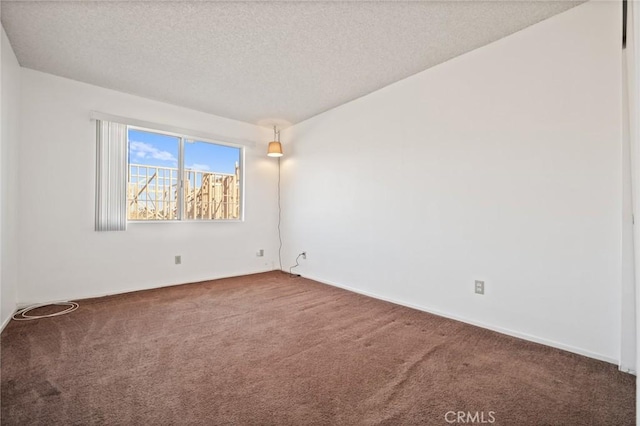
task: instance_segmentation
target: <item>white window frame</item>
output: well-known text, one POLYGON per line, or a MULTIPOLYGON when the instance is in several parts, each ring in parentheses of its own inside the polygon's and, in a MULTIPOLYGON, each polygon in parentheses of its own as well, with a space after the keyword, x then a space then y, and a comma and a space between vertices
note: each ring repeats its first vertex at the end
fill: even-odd
POLYGON ((175 132, 130 124, 126 126, 126 139, 127 150, 126 169, 128 174, 129 166, 129 130, 131 129, 179 138, 178 161, 178 179, 179 183, 178 194, 177 218, 174 220, 159 220, 129 219, 127 214, 127 223, 135 224, 144 223, 187 223, 244 222, 245 202, 244 191, 245 185, 245 144, 239 144, 221 141, 201 136, 193 136, 180 132, 175 132), (192 140, 196 142, 203 142, 221 146, 239 149, 239 165, 240 173, 239 178, 240 182, 239 189, 239 219, 183 219, 185 207, 184 198, 184 148, 185 140, 192 140))

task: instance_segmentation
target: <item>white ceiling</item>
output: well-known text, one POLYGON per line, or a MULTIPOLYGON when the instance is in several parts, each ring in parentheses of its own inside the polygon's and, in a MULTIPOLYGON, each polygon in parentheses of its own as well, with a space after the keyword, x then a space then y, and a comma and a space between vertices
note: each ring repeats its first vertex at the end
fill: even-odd
POLYGON ((218 2, 202 1, 180 2, 166 1, 142 2, 84 1, 1 1, 1 20, 22 66, 96 85, 163 101, 230 118, 261 125, 296 123, 515 32, 577 5, 582 2, 501 1, 443 2, 218 2))

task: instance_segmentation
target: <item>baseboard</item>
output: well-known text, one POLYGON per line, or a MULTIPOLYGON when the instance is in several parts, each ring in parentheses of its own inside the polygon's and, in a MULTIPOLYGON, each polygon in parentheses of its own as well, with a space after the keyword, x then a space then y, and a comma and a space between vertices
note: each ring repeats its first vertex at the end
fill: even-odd
POLYGON ((369 292, 311 276, 303 275, 306 278, 328 285, 336 287, 377 299, 429 313, 468 324, 491 330, 499 333, 563 350, 613 364, 618 366, 618 360, 604 355, 585 350, 580 348, 532 335, 482 322, 456 315, 408 303, 369 292))
MULTIPOLYGON (((399 305, 451 319, 497 332, 503 334, 552 347, 581 355, 613 364, 618 365, 618 360, 607 356, 551 340, 509 329, 485 323, 464 317, 416 305, 355 288, 308 275, 304 275, 304 277, 321 283, 399 305)), ((78 298, 70 298, 66 300, 76 300, 103 297, 140 291, 157 289, 171 286, 188 284, 197 282, 230 278, 247 275, 269 272, 278 269, 266 269, 255 271, 240 275, 235 275, 219 276, 212 278, 204 278, 200 280, 177 283, 168 283, 156 286, 141 288, 134 288, 126 289, 113 293, 103 293, 84 295, 78 298)), ((51 303, 59 302, 60 300, 53 301, 36 301, 29 303, 22 302, 17 304, 17 308, 23 308, 34 304, 51 303)), ((2 324, 1 332, 11 319, 9 316, 2 324)), ((633 374, 637 372, 630 370, 626 370, 619 366, 620 370, 633 374)))
POLYGON ((619 368, 620 371, 634 375, 638 376, 636 370, 629 367, 628 366, 620 365, 619 368))
POLYGON ((9 317, 4 320, 0 326, 0 333, 2 333, 2 332, 11 320, 13 315, 13 312, 9 317))
POLYGON ((63 301, 75 301, 118 295, 142 291, 151 290, 174 286, 190 284, 201 282, 232 278, 249 275, 274 271, 270 267, 268 269, 261 269, 237 275, 225 275, 213 277, 190 280, 185 282, 181 282, 165 283, 148 287, 123 289, 116 292, 104 293, 95 293, 74 297, 70 297, 62 299, 52 300, 25 302, 17 302, 17 309, 20 309, 37 304, 51 304, 63 301))

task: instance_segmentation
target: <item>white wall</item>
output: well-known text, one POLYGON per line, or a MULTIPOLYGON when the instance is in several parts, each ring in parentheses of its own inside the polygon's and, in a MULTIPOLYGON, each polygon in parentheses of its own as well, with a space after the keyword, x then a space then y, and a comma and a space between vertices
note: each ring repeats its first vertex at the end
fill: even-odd
POLYGON ((276 163, 265 155, 270 132, 255 126, 61 78, 27 69, 22 69, 21 145, 19 175, 21 189, 19 197, 20 215, 19 234, 20 254, 19 265, 20 289, 18 303, 27 303, 79 298, 271 270, 277 257, 276 163), (126 232, 94 232, 95 159, 95 123, 88 119, 91 110, 257 142, 256 148, 246 150, 245 222, 239 223, 132 223, 126 232), (182 265, 174 266, 174 257, 182 254, 182 265), (265 249, 265 257, 255 257, 259 249, 265 249))
POLYGON ((0 174, 0 310, 0 329, 7 323, 16 308, 17 292, 18 288, 17 255, 18 244, 17 235, 17 203, 18 189, 16 184, 18 171, 17 166, 19 134, 20 76, 20 67, 5 32, 2 27, 0 55, 1 69, 1 82, 0 95, 1 99, 0 174))
MULTIPOLYGON (((621 370, 636 373, 636 348, 637 344, 635 279, 634 256, 632 178, 630 127, 630 114, 628 74, 629 49, 625 49, 623 53, 622 70, 622 114, 623 118, 622 163, 622 219, 621 272, 621 344, 619 365, 621 370)), ((628 40, 630 34, 628 26, 628 40)))
POLYGON ((620 339, 622 177, 621 154, 621 10, 619 2, 589 2, 513 35, 294 126, 283 133, 288 156, 283 158, 285 264, 292 265, 296 254, 306 249, 308 256, 298 271, 309 277, 609 361, 619 361, 620 339), (473 284, 475 279, 486 281, 486 295, 474 295, 473 284))
MULTIPOLYGON (((625 87, 627 90, 626 95, 628 116, 624 122, 629 140, 630 150, 632 202, 634 214, 637 216, 640 211, 640 121, 638 117, 640 105, 640 95, 637 91, 640 87, 640 68, 638 64, 640 47, 640 34, 637 30, 640 24, 640 10, 636 6, 636 2, 628 2, 627 35, 627 47, 624 53, 624 64, 626 68, 623 74, 627 79, 625 87)), ((637 288, 638 278, 640 271, 640 249, 635 249, 640 246, 640 227, 634 225, 634 269, 636 281, 635 291, 636 349, 636 373, 640 360, 640 339, 637 333, 640 329, 640 318, 638 314, 640 310, 640 293, 637 288)), ((636 424, 640 424, 640 386, 636 386, 636 424)), ((627 304, 623 303, 623 312, 628 311, 627 304)), ((627 351, 623 348, 623 355, 627 351)))

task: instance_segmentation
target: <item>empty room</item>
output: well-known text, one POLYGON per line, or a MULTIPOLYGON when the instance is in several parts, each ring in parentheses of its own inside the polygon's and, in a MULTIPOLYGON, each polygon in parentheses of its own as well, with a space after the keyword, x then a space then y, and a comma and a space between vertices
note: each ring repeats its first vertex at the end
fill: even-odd
POLYGON ((533 425, 637 425, 638 308, 637 276, 640 269, 640 230, 634 224, 634 212, 640 211, 640 9, 634 1, 295 1, 291 2, 143 1, 1 1, 0 112, 0 424, 5 425, 437 425, 460 424, 533 425))

